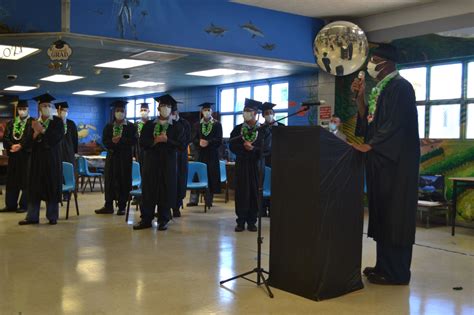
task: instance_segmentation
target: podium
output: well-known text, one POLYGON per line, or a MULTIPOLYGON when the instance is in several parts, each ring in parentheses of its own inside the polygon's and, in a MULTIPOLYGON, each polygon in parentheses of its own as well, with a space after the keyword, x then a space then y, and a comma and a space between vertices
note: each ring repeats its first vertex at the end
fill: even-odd
POLYGON ((317 301, 336 297, 363 288, 361 273, 363 218, 363 155, 357 152, 349 145, 321 127, 272 127, 272 178, 270 244, 269 283, 273 287, 317 301))

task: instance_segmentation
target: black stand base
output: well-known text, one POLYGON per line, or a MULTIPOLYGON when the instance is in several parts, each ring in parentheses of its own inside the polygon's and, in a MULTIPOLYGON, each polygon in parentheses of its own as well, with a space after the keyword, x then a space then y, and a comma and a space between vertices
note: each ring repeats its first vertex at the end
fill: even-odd
POLYGON ((263 283, 265 287, 270 298, 273 298, 274 296, 272 292, 264 275, 265 274, 269 274, 268 272, 261 268, 256 268, 252 270, 225 280, 221 281, 220 282, 221 285, 227 282, 238 279, 238 278, 242 278, 246 280, 254 283, 258 285, 259 286, 263 283), (254 273, 257 273, 257 281, 255 281, 246 277, 247 276, 254 273))

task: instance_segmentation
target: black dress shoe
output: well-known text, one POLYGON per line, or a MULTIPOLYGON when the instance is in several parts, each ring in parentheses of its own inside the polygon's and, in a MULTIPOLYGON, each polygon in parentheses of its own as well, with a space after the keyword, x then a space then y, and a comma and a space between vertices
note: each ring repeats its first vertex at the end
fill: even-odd
POLYGON ((245 230, 245 226, 243 225, 239 225, 239 224, 235 227, 234 231, 237 232, 241 232, 245 230))
POLYGON ((143 221, 140 221, 140 222, 134 225, 133 228, 134 230, 138 230, 147 229, 152 227, 152 223, 150 222, 147 223, 143 221))
POLYGON ((168 229, 168 222, 161 222, 163 223, 159 223, 158 228, 158 230, 163 231, 168 229))
POLYGON ((376 268, 374 267, 367 267, 363 270, 363 274, 366 276, 367 276, 372 273, 376 273, 376 268))
POLYGON ((20 208, 16 210, 16 213, 23 213, 27 212, 27 209, 20 208))
POLYGON ((57 224, 57 220, 49 220, 49 224, 52 225, 56 225, 57 224))
POLYGON ((254 224, 248 224, 247 229, 249 231, 253 232, 257 232, 258 230, 256 225, 254 224))
POLYGON ((18 222, 19 225, 28 225, 39 224, 39 221, 34 221, 26 220, 26 219, 18 222))
POLYGON ((11 209, 6 207, 1 209, 0 208, 0 212, 16 212, 16 209, 11 209))
POLYGON ((102 209, 95 210, 95 213, 98 214, 113 214, 114 212, 114 210, 113 209, 109 209, 105 207, 100 208, 102 209))
POLYGON ((198 203, 190 203, 192 202, 189 203, 185 206, 190 207, 198 206, 198 203))
POLYGON ((376 273, 372 273, 368 275, 367 278, 370 283, 382 285, 407 285, 409 284, 409 280, 408 282, 401 282, 393 281, 387 278, 383 275, 376 273))
POLYGON ((122 209, 121 211, 120 208, 117 212, 117 215, 122 216, 120 215, 125 215, 125 210, 122 209))
POLYGON ((173 217, 181 217, 181 214, 179 209, 175 210, 173 210, 173 217))

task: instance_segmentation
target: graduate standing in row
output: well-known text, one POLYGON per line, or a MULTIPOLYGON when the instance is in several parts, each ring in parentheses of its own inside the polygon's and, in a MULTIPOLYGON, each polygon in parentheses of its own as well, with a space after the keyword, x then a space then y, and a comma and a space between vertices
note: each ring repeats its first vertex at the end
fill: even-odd
POLYGON ((175 204, 172 209, 173 211, 173 217, 180 217, 181 215, 180 209, 183 205, 183 199, 185 198, 187 189, 188 163, 188 154, 187 150, 188 146, 191 141, 191 127, 188 121, 179 117, 179 112, 176 104, 171 114, 173 119, 175 123, 180 125, 182 130, 182 145, 180 149, 178 149, 177 154, 177 200, 175 204))
POLYGON ((62 155, 62 161, 70 163, 75 165, 75 156, 78 152, 78 136, 77 127, 73 120, 67 119, 69 108, 68 102, 60 102, 55 104, 57 111, 58 117, 62 119, 64 126, 65 131, 63 139, 61 143, 62 155))
POLYGON ((16 106, 17 116, 7 124, 4 135, 3 143, 9 159, 8 163, 6 185, 5 208, 0 210, 0 212, 16 212, 21 213, 27 211, 27 194, 26 187, 29 164, 29 160, 31 152, 32 138, 33 133, 32 124, 32 118, 30 118, 28 110, 28 101, 24 100, 20 100, 16 106), (21 190, 21 197, 18 203, 20 192, 21 190))
POLYGON ((32 136, 32 148, 30 168, 28 176, 27 193, 28 191, 28 210, 26 219, 19 222, 20 225, 38 224, 39 220, 40 204, 42 200, 46 202, 46 216, 52 226, 57 224, 58 214, 59 211, 58 204, 61 198, 63 179, 61 153, 61 144, 64 134, 64 125, 61 119, 52 115, 52 107, 51 102, 56 99, 48 94, 44 94, 34 98, 38 103, 40 110, 40 117, 36 120, 32 122, 33 135, 32 136))
POLYGON ((269 167, 271 167, 271 154, 272 136, 272 132, 271 127, 278 126, 286 126, 282 123, 278 122, 275 121, 275 113, 273 108, 277 105, 269 102, 266 102, 262 104, 261 108, 262 114, 265 120, 264 125, 268 126, 266 134, 267 139, 265 140, 269 147, 268 151, 266 152, 265 153, 265 165, 269 167))
POLYGON ((136 230, 146 229, 152 227, 152 222, 155 216, 155 209, 158 205, 158 230, 167 230, 169 220, 171 219, 170 212, 171 208, 175 205, 177 198, 177 151, 182 149, 183 130, 180 124, 175 123, 170 117, 172 110, 177 104, 176 100, 171 96, 167 94, 154 99, 159 103, 158 109, 159 113, 159 117, 153 121, 147 122, 143 128, 140 138, 140 142, 141 148, 144 152, 144 167, 142 183, 142 196, 141 221, 132 227, 136 230))
MULTIPOLYGON (((207 170, 209 186, 209 193, 205 197, 206 206, 212 206, 213 200, 213 195, 221 193, 221 180, 219 158, 219 149, 222 144, 223 136, 222 127, 220 123, 212 117, 212 106, 214 103, 205 102, 205 103, 200 104, 202 118, 200 122, 195 124, 193 130, 193 144, 196 149, 197 161, 207 164, 207 170)), ((191 194, 189 206, 193 206, 197 205, 199 194, 195 192, 191 194)))
POLYGON ((257 120, 258 109, 261 107, 262 103, 251 99, 246 99, 243 113, 244 123, 237 125, 230 134, 230 150, 236 155, 235 174, 235 207, 237 217, 235 231, 240 232, 244 231, 246 223, 248 230, 253 232, 257 231, 256 225, 259 208, 260 199, 259 192, 259 181, 260 171, 263 175, 263 168, 265 163, 264 156, 269 150, 269 146, 264 139, 268 139, 267 134, 267 128, 257 130, 260 126, 257 120))
MULTIPOLYGON (((138 138, 140 137, 141 133, 142 130, 144 126, 149 120, 149 116, 150 112, 149 107, 149 103, 141 103, 140 106, 140 114, 141 118, 140 120, 136 122, 135 126, 136 126, 138 138)), ((140 148, 139 141, 137 141, 137 143, 134 147, 134 155, 135 159, 139 162, 141 167, 141 171, 142 171, 143 159, 143 155, 140 148)))
POLYGON ((104 176, 105 176, 105 204, 101 209, 95 210, 95 214, 114 214, 114 209, 113 202, 117 200, 118 204, 117 215, 124 215, 127 201, 131 190, 132 180, 133 147, 137 144, 137 132, 134 124, 126 120, 125 111, 126 101, 117 100, 111 104, 114 108, 114 122, 106 125, 103 132, 103 143, 107 151, 104 176))

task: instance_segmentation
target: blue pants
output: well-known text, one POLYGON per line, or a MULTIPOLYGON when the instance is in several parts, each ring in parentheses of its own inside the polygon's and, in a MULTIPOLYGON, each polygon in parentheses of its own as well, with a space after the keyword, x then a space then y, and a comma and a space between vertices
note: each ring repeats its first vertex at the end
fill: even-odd
POLYGON ((7 208, 11 210, 17 210, 18 208, 23 209, 27 209, 27 198, 25 190, 21 191, 21 197, 18 203, 18 198, 20 195, 20 189, 8 187, 6 189, 5 199, 5 203, 6 207, 7 208))
POLYGON ((377 242, 377 255, 376 270, 379 272, 389 280, 399 283, 405 283, 410 281, 411 274, 410 270, 412 255, 412 245, 402 247, 384 244, 380 242, 377 242))
MULTIPOLYGON (((41 202, 41 201, 37 200, 39 201, 30 201, 28 204, 28 210, 26 218, 26 220, 31 221, 39 221, 40 206, 41 202)), ((46 218, 51 221, 52 220, 57 220, 59 215, 59 207, 57 202, 46 202, 46 218)))

